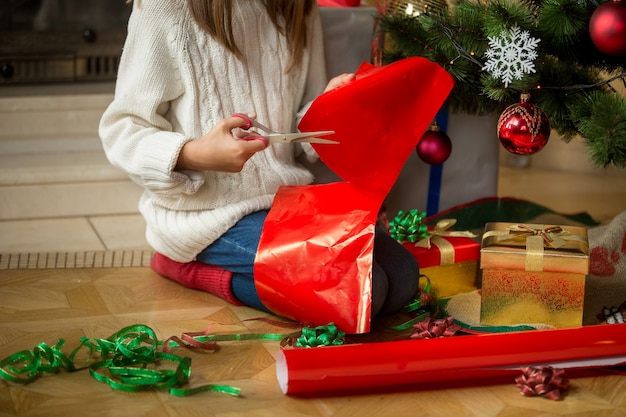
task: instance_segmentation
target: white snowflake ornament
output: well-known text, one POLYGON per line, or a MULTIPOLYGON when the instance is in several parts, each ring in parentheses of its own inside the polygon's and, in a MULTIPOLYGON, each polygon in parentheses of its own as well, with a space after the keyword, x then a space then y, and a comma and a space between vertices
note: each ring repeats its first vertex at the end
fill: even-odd
POLYGON ((485 54, 488 60, 481 70, 489 72, 493 77, 502 80, 506 88, 514 79, 521 80, 525 74, 534 73, 535 71, 534 61, 538 56, 536 49, 540 39, 530 37, 529 31, 521 31, 520 27, 515 26, 508 31, 502 31, 500 37, 488 37, 490 47, 485 54))

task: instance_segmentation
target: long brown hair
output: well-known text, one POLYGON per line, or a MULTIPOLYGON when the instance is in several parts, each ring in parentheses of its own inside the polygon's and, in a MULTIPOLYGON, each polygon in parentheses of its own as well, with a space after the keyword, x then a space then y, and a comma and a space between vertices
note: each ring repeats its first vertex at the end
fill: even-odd
MULTIPOLYGON (((307 35, 306 18, 311 11, 315 0, 262 0, 271 20, 278 30, 286 37, 291 54, 290 62, 287 71, 298 65, 301 61, 304 50, 307 45, 307 35)), ((236 0, 188 0, 188 5, 196 22, 226 48, 233 53, 240 59, 245 59, 236 43, 233 35, 232 20, 232 3, 236 0)))

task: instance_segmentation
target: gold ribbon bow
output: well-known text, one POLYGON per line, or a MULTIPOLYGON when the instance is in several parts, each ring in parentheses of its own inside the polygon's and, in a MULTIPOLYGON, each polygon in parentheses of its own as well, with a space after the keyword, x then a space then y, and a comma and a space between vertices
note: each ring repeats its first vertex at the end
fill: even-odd
POLYGON ((556 249, 560 248, 570 240, 577 240, 587 242, 582 237, 573 235, 559 226, 551 226, 519 224, 517 225, 507 226, 507 230, 493 230, 486 232, 483 236, 484 239, 495 235, 497 242, 525 240, 526 249, 525 270, 532 272, 543 272, 544 249, 546 245, 556 249))
POLYGON ((457 219, 442 219, 436 224, 434 228, 426 231, 427 236, 415 243, 415 246, 429 249, 431 248, 431 244, 436 246, 440 252, 440 265, 449 265, 454 264, 454 255, 455 253, 454 246, 447 240, 443 237, 462 237, 473 238, 478 236, 468 231, 457 231, 447 230, 457 223, 457 219))
POLYGON ((513 236, 521 236, 526 238, 532 236, 541 237, 542 245, 546 245, 557 249, 564 245, 566 242, 565 236, 569 236, 569 232, 563 229, 559 226, 552 226, 548 227, 542 226, 537 228, 524 224, 520 224, 518 225, 506 227, 513 236))

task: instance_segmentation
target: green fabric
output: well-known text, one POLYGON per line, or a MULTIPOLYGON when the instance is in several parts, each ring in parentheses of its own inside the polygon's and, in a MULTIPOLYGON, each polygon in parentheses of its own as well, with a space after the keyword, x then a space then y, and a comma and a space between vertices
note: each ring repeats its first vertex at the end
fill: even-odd
POLYGON ((588 226, 595 226, 601 224, 592 218, 587 213, 583 213, 568 215, 558 213, 544 206, 524 200, 511 198, 486 198, 450 208, 426 219, 427 225, 434 225, 443 218, 455 218, 457 222, 454 227, 455 230, 483 230, 486 223, 491 222, 505 222, 518 223, 528 222, 537 217, 544 214, 556 214, 573 222, 588 226))

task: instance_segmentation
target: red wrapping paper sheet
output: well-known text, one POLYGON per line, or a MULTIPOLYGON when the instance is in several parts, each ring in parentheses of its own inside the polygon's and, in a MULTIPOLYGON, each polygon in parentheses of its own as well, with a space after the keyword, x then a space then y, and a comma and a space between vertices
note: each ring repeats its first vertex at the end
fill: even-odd
POLYGON ((381 201, 387 196, 409 156, 431 123, 453 87, 453 78, 438 65, 423 58, 416 57, 406 59, 381 67, 365 64, 358 70, 354 81, 320 96, 313 104, 299 125, 300 131, 315 131, 326 125, 325 130, 334 130, 336 134, 325 137, 341 142, 339 145, 313 145, 323 162, 342 179, 353 184, 365 192, 376 194, 381 201))
POLYGON ((349 183, 334 183, 319 186, 285 187, 279 193, 264 226, 263 237, 262 264, 255 264, 255 283, 263 303, 273 311, 313 326, 333 322, 355 330, 369 328, 369 302, 371 294, 371 277, 366 276, 371 272, 374 229, 376 213, 359 207, 370 207, 375 203, 349 183), (286 225, 301 225, 298 227, 290 227, 286 225), (262 279, 256 279, 261 272, 262 279), (362 279, 349 279, 356 276, 362 279), (359 314, 358 309, 365 309, 359 314))
POLYGON ((326 137, 339 141, 338 145, 313 145, 322 160, 344 181, 330 184, 279 188, 263 229, 255 263, 255 282, 261 301, 274 313, 312 326, 325 325, 332 321, 344 332, 351 334, 368 332, 370 328, 371 279, 374 227, 380 206, 396 180, 405 162, 453 87, 453 78, 438 65, 423 58, 406 58, 381 68, 364 63, 352 82, 321 95, 312 105, 299 125, 300 131, 335 130, 335 134, 326 137))
POLYGON ((362 389, 404 386, 425 387, 438 383, 440 388, 445 386, 474 383, 488 379, 510 376, 511 384, 520 373, 523 366, 537 366, 550 365, 557 368, 576 370, 598 367, 614 366, 626 363, 626 324, 616 324, 552 330, 538 330, 501 334, 488 334, 430 339, 358 344, 310 348, 282 348, 277 359, 277 378, 282 391, 287 394, 337 393, 362 389))

